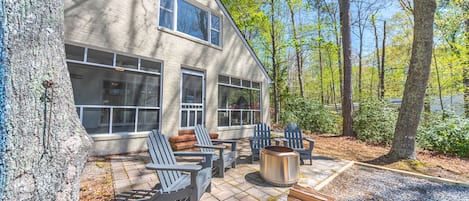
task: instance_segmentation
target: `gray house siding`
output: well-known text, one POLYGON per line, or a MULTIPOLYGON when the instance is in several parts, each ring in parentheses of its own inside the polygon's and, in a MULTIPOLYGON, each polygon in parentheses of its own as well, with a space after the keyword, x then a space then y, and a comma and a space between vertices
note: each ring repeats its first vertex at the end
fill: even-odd
MULTIPOLYGON (((176 135, 180 127, 181 73, 184 68, 205 73, 205 125, 210 131, 219 133, 221 138, 235 138, 246 137, 252 133, 253 125, 222 127, 218 126, 218 79, 220 75, 261 83, 261 122, 269 122, 269 79, 265 71, 251 51, 237 29, 232 26, 232 22, 219 6, 220 3, 214 0, 193 0, 187 1, 221 18, 222 24, 221 45, 217 46, 188 35, 158 26, 159 18, 159 1, 149 0, 101 0, 87 1, 65 0, 65 41, 69 44, 132 56, 151 59, 162 62, 161 83, 161 109, 160 128, 163 133, 170 136, 176 135)), ((139 151, 145 149, 145 139, 148 132, 128 133, 93 135, 94 142, 94 153, 98 155, 139 151)))

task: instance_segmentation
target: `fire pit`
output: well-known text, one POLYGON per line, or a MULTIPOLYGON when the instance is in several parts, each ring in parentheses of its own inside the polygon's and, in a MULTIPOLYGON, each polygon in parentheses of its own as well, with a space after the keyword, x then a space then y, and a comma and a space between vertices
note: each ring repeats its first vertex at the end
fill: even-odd
POLYGON ((269 183, 276 186, 289 186, 298 182, 300 169, 299 168, 300 163, 299 158, 299 153, 290 148, 279 146, 268 146, 261 150, 260 155, 260 173, 262 178, 269 183))

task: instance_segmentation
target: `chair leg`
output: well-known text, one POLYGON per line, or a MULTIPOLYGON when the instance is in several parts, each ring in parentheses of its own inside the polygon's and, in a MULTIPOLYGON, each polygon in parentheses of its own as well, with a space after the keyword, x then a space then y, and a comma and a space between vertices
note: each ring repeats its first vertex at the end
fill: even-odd
POLYGON ((223 158, 220 158, 219 168, 219 172, 218 173, 219 177, 224 178, 224 167, 223 158))
POLYGON ((312 156, 310 156, 310 165, 312 165, 312 156))
POLYGON ((210 193, 211 191, 211 182, 210 182, 207 187, 205 191, 206 192, 210 193))

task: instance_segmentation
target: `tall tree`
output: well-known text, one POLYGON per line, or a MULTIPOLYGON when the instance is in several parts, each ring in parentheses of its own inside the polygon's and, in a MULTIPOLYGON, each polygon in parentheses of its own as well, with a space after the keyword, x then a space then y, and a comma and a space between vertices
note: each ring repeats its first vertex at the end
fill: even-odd
POLYGON ((321 4, 320 0, 316 0, 317 17, 317 21, 318 41, 318 61, 320 73, 320 89, 321 103, 323 104, 325 103, 324 98, 324 85, 323 68, 322 49, 322 43, 321 24, 321 4))
POLYGON ((280 93, 279 94, 280 89, 279 82, 280 67, 278 62, 277 61, 277 51, 278 49, 276 41, 277 40, 276 25, 275 27, 276 21, 276 17, 275 19, 276 11, 276 2, 275 0, 271 0, 270 4, 271 14, 270 12, 271 27, 270 31, 271 47, 271 57, 272 73, 272 77, 274 81, 273 83, 274 109, 274 117, 275 123, 279 123, 279 105, 280 101, 279 97, 280 93))
POLYGON ((87 135, 76 114, 70 79, 65 60, 63 18, 64 18, 63 1, 59 0, 27 1, 2 1, 0 3, 0 49, 1 53, 0 78, 1 87, 0 94, 0 161, 0 199, 5 200, 78 200, 80 175, 92 140, 87 135))
MULTIPOLYGON (((374 31, 375 41, 375 50, 377 66, 379 76, 378 76, 380 79, 378 86, 378 97, 381 98, 380 93, 380 86, 382 82, 383 84, 384 82, 385 81, 381 82, 381 66, 379 48, 379 40, 376 23, 376 15, 372 15, 371 19, 372 25, 374 31)), ((370 94, 372 94, 372 91, 370 91, 370 94)))
POLYGON ((343 130, 343 136, 354 136, 352 128, 352 115, 353 111, 352 88, 352 73, 351 50, 351 31, 350 8, 350 0, 340 0, 340 16, 342 39, 343 52, 344 64, 344 77, 344 81, 342 103, 343 130))
POLYGON ((340 29, 338 25, 340 23, 337 19, 337 15, 338 11, 337 7, 339 6, 333 2, 325 2, 324 7, 332 22, 334 35, 335 40, 337 48, 337 62, 339 73, 339 88, 340 96, 342 99, 343 85, 343 79, 342 62, 341 57, 342 53, 340 35, 340 29))
POLYGON ((384 21, 383 26, 383 31, 382 46, 381 63, 379 81, 380 79, 380 94, 379 98, 382 100, 384 100, 385 92, 385 82, 384 84, 385 76, 385 62, 386 38, 386 21, 384 21))
POLYGON ((462 1, 464 2, 462 7, 463 7, 465 19, 464 22, 465 27, 464 36, 466 45, 465 54, 466 54, 464 63, 465 67, 463 69, 463 75, 464 95, 464 105, 465 117, 469 119, 469 1, 462 1))
POLYGON ((304 91, 303 86, 304 88, 303 79, 303 65, 302 56, 301 45, 299 40, 297 36, 297 30, 295 22, 294 4, 299 4, 293 0, 287 0, 287 4, 289 8, 290 16, 291 20, 291 24, 293 32, 293 39, 295 51, 296 61, 297 70, 298 82, 299 80, 300 93, 301 97, 304 97, 304 91))
POLYGON ((435 0, 414 0, 414 7, 413 11, 414 19, 414 37, 412 45, 412 55, 410 60, 408 76, 405 86, 403 99, 395 129, 394 138, 391 149, 388 155, 391 159, 416 159, 415 146, 415 139, 422 109, 424 104, 425 92, 427 85, 431 66, 433 39, 433 26, 436 4, 435 0))

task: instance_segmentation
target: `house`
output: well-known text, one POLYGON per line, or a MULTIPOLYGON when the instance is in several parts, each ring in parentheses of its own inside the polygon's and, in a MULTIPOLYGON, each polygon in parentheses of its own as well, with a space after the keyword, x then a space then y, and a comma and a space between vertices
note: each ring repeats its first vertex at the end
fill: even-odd
POLYGON ((197 124, 203 124, 212 132, 218 133, 221 138, 239 138, 251 135, 254 123, 269 121, 269 85, 271 81, 264 67, 238 29, 223 4, 218 0, 65 0, 65 35, 67 63, 71 79, 77 112, 84 127, 95 142, 93 150, 95 155, 113 154, 146 150, 146 137, 151 129, 160 129, 163 133, 171 136, 177 134, 179 130, 191 129, 197 124))

